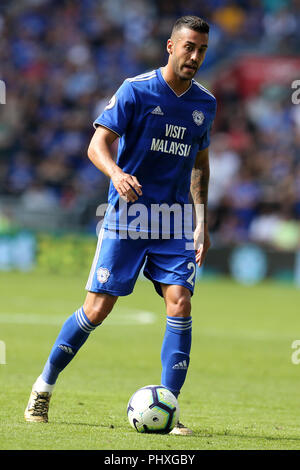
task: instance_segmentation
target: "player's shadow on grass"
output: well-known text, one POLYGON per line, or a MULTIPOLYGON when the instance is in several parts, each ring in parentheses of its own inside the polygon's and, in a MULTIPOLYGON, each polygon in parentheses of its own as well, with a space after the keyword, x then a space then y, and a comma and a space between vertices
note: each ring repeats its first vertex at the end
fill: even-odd
POLYGON ((242 434, 227 432, 213 432, 204 433, 204 431, 196 432, 193 435, 194 437, 213 438, 217 436, 222 437, 235 437, 243 439, 260 439, 273 441, 286 440, 296 441, 300 441, 300 435, 299 437, 295 437, 273 436, 263 436, 255 434, 250 435, 246 434, 242 434))
MULTIPOLYGON (((242 434, 227 432, 212 432, 196 431, 190 436, 185 436, 185 438, 210 438, 212 439, 216 437, 226 437, 230 438, 231 437, 235 438, 248 439, 260 439, 272 441, 278 441, 282 440, 289 441, 300 441, 300 437, 294 437, 272 436, 263 436, 255 434, 250 435, 248 434, 242 434)), ((109 424, 88 423, 78 422, 62 422, 58 421, 54 424, 81 426, 100 428, 107 429, 115 429, 120 430, 120 428, 127 427, 127 425, 114 427, 116 426, 109 424)))
MULTIPOLYGON (((81 426, 92 427, 109 429, 113 429, 117 428, 115 426, 110 424, 92 423, 74 422, 69 422, 55 421, 55 424, 64 425, 81 426)), ((118 426, 118 430, 120 427, 121 426, 118 426)))

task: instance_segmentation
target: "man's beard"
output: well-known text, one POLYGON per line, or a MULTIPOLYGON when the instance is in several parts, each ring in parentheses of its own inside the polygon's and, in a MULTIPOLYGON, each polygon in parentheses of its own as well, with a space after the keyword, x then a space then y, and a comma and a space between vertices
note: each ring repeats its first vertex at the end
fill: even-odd
POLYGON ((184 69, 185 64, 181 65, 180 65, 177 63, 174 68, 175 72, 178 77, 179 78, 184 81, 189 81, 194 77, 198 70, 198 69, 187 69, 185 70, 190 70, 191 73, 189 75, 189 72, 185 72, 184 69), (185 74, 187 73, 188 75, 185 74))
POLYGON ((195 75, 197 71, 198 70, 194 70, 190 69, 191 71, 190 75, 189 72, 185 72, 184 70, 180 69, 180 71, 178 75, 181 80, 188 81, 192 79, 195 75), (189 75, 186 75, 187 74, 189 75))

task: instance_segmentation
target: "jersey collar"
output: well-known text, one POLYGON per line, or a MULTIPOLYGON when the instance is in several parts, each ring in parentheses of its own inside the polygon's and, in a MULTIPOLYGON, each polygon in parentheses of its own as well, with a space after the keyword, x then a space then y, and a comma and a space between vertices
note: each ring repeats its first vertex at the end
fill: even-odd
POLYGON ((178 98, 180 98, 186 94, 190 89, 192 86, 192 79, 189 87, 186 91, 179 95, 174 91, 166 81, 163 76, 161 70, 161 68, 159 68, 158 71, 158 77, 161 83, 171 91, 173 95, 174 95, 178 98))

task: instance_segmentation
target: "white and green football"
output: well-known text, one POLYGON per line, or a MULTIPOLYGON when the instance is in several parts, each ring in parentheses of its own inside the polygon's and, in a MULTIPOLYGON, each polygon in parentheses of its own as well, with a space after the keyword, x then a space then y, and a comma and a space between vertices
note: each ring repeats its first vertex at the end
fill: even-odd
POLYGON ((148 385, 136 391, 131 397, 128 403, 127 410, 127 414, 130 424, 137 432, 144 433, 169 433, 177 423, 179 419, 179 407, 177 399, 171 391, 160 385, 148 385))

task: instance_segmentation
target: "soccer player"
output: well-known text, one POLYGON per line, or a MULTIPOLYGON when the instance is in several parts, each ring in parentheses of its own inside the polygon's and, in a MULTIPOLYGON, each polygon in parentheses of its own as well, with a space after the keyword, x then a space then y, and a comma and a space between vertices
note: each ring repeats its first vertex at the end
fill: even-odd
MULTIPOLYGON (((97 247, 86 288, 87 294, 83 306, 66 320, 57 338, 42 372, 34 384, 25 413, 25 419, 30 422, 48 422, 49 401, 58 376, 75 355, 96 327, 100 325, 112 310, 119 296, 125 296, 132 292, 139 273, 144 265, 144 275, 152 281, 157 292, 163 297, 166 308, 166 328, 161 351, 162 374, 161 383, 178 397, 185 380, 190 359, 192 323, 191 304, 195 281, 196 265, 201 266, 210 245, 206 213, 209 176, 209 153, 210 131, 216 110, 216 101, 213 95, 193 79, 204 60, 208 45, 209 25, 199 17, 185 15, 175 22, 170 38, 167 42, 168 62, 164 67, 124 81, 103 112, 94 122, 95 132, 89 145, 88 156, 95 166, 110 178, 109 203, 99 235, 97 247), (151 220, 151 208, 164 203, 167 207, 184 207, 189 201, 189 193, 196 208, 192 249, 186 248, 187 236, 177 237, 175 224, 170 226, 169 234, 164 232, 160 223, 154 228, 148 225, 151 220), (150 215, 136 230, 136 236, 128 236, 135 203, 139 209, 147 207, 150 215), (116 163, 111 152, 111 144, 120 137, 116 163), (204 218, 199 210, 201 204, 204 209, 204 218)), ((185 435, 193 433, 190 429, 179 422, 171 433, 185 435)))

